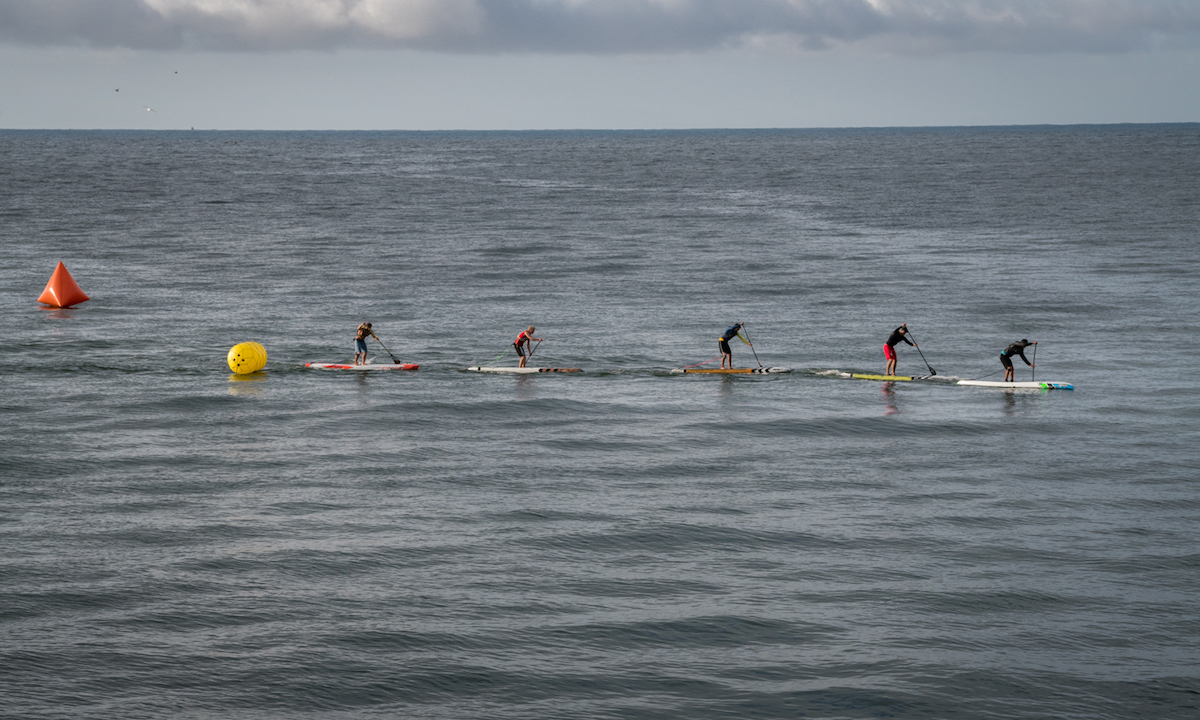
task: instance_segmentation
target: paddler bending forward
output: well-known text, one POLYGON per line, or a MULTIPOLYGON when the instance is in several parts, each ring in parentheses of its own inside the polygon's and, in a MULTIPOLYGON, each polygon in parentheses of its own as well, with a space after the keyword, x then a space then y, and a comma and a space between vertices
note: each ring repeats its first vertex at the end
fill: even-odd
POLYGON ((374 337, 371 322, 366 322, 358 326, 354 343, 355 349, 355 365, 367 364, 367 346, 366 341, 367 337, 374 337))
POLYGON ((738 323, 729 327, 719 339, 719 347, 722 357, 722 363, 721 367, 724 369, 728 361, 728 369, 733 369, 731 348, 728 341, 735 337, 742 340, 746 345, 753 345, 739 334, 744 323, 738 323))
POLYGON ((519 368, 526 368, 527 356, 524 350, 529 348, 529 344, 532 339, 541 342, 541 338, 532 337, 536 329, 532 324, 524 331, 519 334, 513 344, 519 357, 519 368))
POLYGON ((902 323, 902 325, 895 329, 884 344, 884 350, 887 361, 885 375, 891 376, 895 375, 898 360, 895 349, 895 345, 902 341, 912 346, 917 347, 915 343, 909 340, 906 336, 908 332, 906 323, 902 323))
POLYGON ((1030 345, 1037 345, 1037 342, 1031 342, 1026 339, 1023 339, 1008 346, 1000 355, 1000 360, 1005 369, 1005 382, 1012 382, 1014 378, 1014 369, 1011 358, 1014 354, 1022 359, 1031 368, 1036 367, 1025 356, 1023 350, 1030 345))

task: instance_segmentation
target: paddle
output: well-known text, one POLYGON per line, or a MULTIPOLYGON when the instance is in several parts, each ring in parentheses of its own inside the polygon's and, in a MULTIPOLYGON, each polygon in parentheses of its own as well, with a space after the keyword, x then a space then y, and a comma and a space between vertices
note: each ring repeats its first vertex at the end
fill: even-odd
POLYGON ((395 364, 402 364, 402 361, 396 358, 377 336, 372 333, 372 337, 374 337, 391 357, 395 364))
POLYGON ((746 333, 746 342, 751 348, 755 358, 760 368, 763 367, 761 362, 757 357, 756 351, 754 349, 753 344, 749 341, 748 336, 748 331, 743 323, 742 327, 742 331, 746 333))
MULTIPOLYGON (((916 344, 915 337, 913 337, 914 345, 925 363, 931 375, 932 376, 936 376, 936 371, 930 366, 920 350, 919 345, 916 344)), ((913 335, 910 329, 907 334, 911 337, 913 335)))
POLYGON ((1036 381, 1036 358, 1037 342, 1034 342, 1033 361, 1031 365, 1032 376, 1031 377, 1032 381, 1036 381))
POLYGON ((527 359, 532 357, 535 351, 542 341, 543 340, 539 340, 538 343, 531 348, 527 357, 527 359))

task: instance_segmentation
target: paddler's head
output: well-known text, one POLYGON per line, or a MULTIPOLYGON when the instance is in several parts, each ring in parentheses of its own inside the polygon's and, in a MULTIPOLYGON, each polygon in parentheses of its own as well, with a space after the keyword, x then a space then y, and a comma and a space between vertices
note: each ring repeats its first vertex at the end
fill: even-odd
POLYGON ((526 333, 532 333, 536 330, 535 326, 530 325, 527 329, 526 333))

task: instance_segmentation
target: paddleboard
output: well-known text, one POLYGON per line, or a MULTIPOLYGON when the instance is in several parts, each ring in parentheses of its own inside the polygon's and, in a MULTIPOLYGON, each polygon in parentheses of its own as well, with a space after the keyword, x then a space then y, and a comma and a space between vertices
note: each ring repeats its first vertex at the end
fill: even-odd
POLYGON ((325 363, 309 362, 304 366, 316 369, 335 370, 348 370, 363 371, 386 370, 417 370, 420 365, 411 363, 399 364, 380 364, 370 363, 363 365, 358 365, 342 363, 325 363))
POLYGON ((881 381, 910 381, 916 379, 922 379, 929 376, 902 376, 886 375, 864 374, 851 374, 852 379, 859 379, 881 381))
POLYGON ((474 366, 466 368, 469 371, 478 372, 501 373, 526 374, 547 373, 571 373, 584 372, 579 368, 536 368, 528 367, 524 368, 516 367, 497 367, 474 366))
POLYGON ((1068 383, 1058 382, 1039 381, 1021 382, 1005 382, 974 380, 961 380, 956 384, 964 386, 986 387, 1012 389, 1039 389, 1050 390, 1054 389, 1069 390, 1074 390, 1073 385, 1068 383))
POLYGON ((693 373, 700 374, 772 374, 789 373, 793 372, 793 368, 777 367, 763 367, 761 368, 712 369, 705 369, 701 368, 693 369, 673 369, 669 372, 673 374, 693 373))

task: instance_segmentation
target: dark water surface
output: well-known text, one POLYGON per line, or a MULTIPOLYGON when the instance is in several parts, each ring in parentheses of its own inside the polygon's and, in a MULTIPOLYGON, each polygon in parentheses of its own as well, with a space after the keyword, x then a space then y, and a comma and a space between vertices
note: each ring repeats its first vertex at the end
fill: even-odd
MULTIPOLYGON (((652 133, 176 133, 0 132, 0 330, 5 356, 0 418, 0 716, 18 718, 776 718, 1191 718, 1200 716, 1200 393, 1195 364, 1200 326, 1200 125, 1066 128, 652 133), (1037 378, 1075 383, 1076 392, 997 392, 933 382, 881 385, 839 375, 883 371, 882 340, 906 321, 940 380, 998 373, 998 350, 1021 337, 1038 340, 1037 378), (713 358, 717 334, 744 319, 762 363, 797 368, 783 377, 678 377, 668 369, 713 358), (588 370, 582 376, 478 376, 461 368, 491 361, 530 322, 545 339, 534 360, 588 370), (367 320, 416 373, 332 373, 304 369, 303 362, 349 360, 354 326, 367 320), (60 259, 93 299, 75 310, 41 310, 34 301, 60 259), (246 339, 264 343, 271 357, 264 374, 237 379, 223 363, 227 348, 246 339)), ((925 374, 919 354, 901 345, 900 371, 925 374)), ((739 365, 757 364, 746 346, 734 343, 739 365)))

